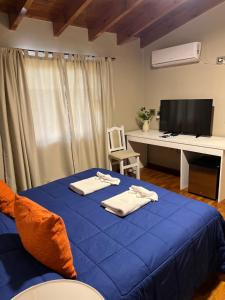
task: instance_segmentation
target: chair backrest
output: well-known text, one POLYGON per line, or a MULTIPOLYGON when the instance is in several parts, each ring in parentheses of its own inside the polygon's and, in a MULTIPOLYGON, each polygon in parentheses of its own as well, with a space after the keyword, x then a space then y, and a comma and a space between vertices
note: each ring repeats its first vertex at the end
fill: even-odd
POLYGON ((108 149, 109 153, 116 151, 122 150, 126 150, 125 136, 124 131, 124 126, 120 126, 122 127, 116 127, 108 128, 107 131, 107 135, 108 149))

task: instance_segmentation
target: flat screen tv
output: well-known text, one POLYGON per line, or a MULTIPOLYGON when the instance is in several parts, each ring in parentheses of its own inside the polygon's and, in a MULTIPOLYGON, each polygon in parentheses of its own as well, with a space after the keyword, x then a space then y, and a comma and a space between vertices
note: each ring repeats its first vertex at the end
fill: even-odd
POLYGON ((213 99, 184 99, 182 100, 161 100, 160 107, 160 131, 176 134, 186 134, 200 136, 211 136, 212 131, 213 99))

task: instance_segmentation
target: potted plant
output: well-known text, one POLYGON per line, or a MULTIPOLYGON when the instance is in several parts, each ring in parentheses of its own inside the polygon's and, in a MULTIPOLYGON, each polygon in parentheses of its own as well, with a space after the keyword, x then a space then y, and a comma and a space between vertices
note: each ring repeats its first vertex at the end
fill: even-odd
POLYGON ((139 111, 138 112, 138 118, 140 122, 142 125, 142 130, 145 132, 149 131, 150 128, 149 127, 150 122, 154 115, 153 110, 151 109, 146 109, 145 107, 141 107, 139 111))

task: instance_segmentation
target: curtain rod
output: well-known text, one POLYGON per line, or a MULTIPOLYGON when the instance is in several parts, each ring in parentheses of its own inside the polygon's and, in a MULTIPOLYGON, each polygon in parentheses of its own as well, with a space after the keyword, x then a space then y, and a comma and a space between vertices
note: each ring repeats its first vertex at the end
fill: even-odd
MULTIPOLYGON (((22 49, 20 50, 34 52, 46 53, 46 52, 50 54, 55 54, 53 53, 57 54, 72 55, 80 55, 78 54, 83 55, 88 57, 97 58, 102 58, 99 56, 89 54, 75 53, 63 52, 59 52, 44 50, 27 49, 26 49, 22 49)), ((116 59, 115 57, 107 56, 103 58, 107 59, 110 58, 113 60, 117 60, 116 59)))

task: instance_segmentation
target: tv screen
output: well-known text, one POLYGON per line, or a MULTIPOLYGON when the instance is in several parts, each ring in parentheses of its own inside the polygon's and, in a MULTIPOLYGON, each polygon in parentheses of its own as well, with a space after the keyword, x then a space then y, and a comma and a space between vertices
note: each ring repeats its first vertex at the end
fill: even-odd
POLYGON ((180 133, 193 135, 200 136, 200 135, 207 136, 211 136, 211 130, 213 106, 212 107, 213 101, 212 99, 189 99, 185 100, 161 100, 160 111, 160 131, 178 134, 180 133))

